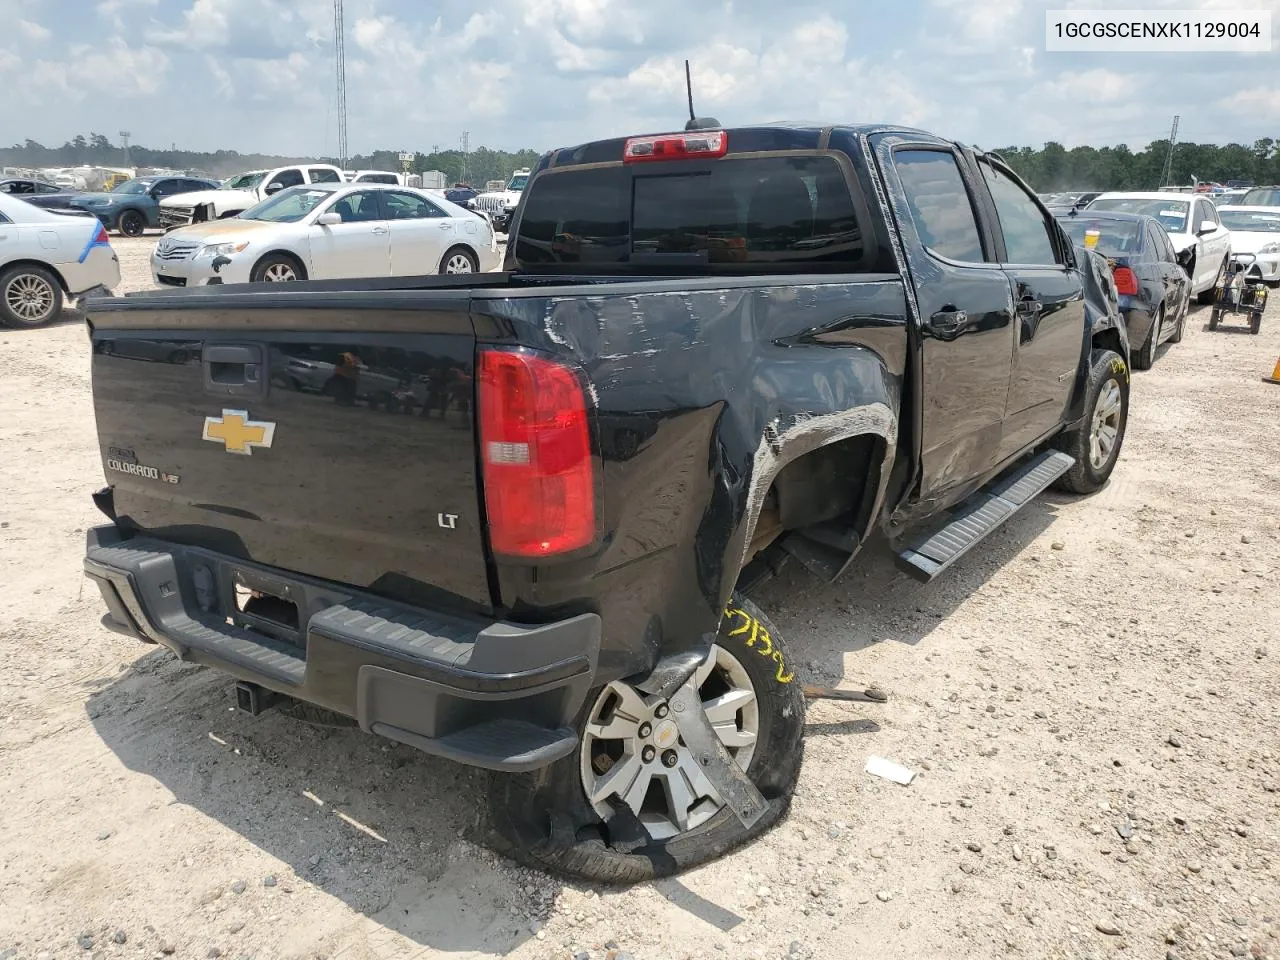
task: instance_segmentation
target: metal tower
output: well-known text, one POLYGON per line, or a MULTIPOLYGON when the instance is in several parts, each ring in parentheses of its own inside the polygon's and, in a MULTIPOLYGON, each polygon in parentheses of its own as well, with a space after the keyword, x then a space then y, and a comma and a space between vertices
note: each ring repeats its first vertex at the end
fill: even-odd
POLYGON ((460 140, 461 144, 462 160, 462 182, 468 182, 466 174, 467 158, 469 151, 469 131, 464 131, 461 136, 460 140))
POLYGON ((126 130, 122 130, 118 132, 123 142, 123 148, 125 159, 125 167, 131 167, 130 156, 130 150, 129 141, 131 136, 131 132, 126 130))
POLYGON ((343 0, 334 0, 334 44, 336 75, 336 107, 337 111, 339 167, 345 171, 347 164, 347 120, 345 70, 344 21, 343 0))
POLYGON ((1175 116, 1173 120, 1168 149, 1160 180, 1155 188, 1160 189, 1169 184, 1172 171, 1173 156, 1179 122, 1179 116, 1175 116))

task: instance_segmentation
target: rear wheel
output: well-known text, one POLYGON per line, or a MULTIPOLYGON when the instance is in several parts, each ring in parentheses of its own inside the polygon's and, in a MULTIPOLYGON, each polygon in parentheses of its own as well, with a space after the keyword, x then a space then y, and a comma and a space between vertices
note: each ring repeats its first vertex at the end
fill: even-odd
POLYGON ((1261 324, 1262 317, 1260 313, 1255 313, 1251 315, 1250 324, 1250 330, 1251 334, 1255 335, 1259 333, 1261 324))
POLYGON ((463 247, 454 247, 447 251, 441 261, 439 272, 443 274, 465 274, 478 272, 479 268, 478 260, 471 251, 463 247))
POLYGON ((9 326, 32 328, 43 326, 58 316, 63 306, 63 295, 60 283, 49 270, 41 266, 23 264, 0 271, 0 322, 9 326))
POLYGON ((1162 328, 1164 311, 1162 307, 1158 307, 1145 343, 1134 360, 1134 367, 1139 370, 1150 370, 1154 363, 1162 328))
POLYGON ((1055 488, 1071 493, 1086 494, 1096 492, 1107 482, 1118 458, 1126 429, 1129 404, 1129 373, 1123 359, 1112 350, 1094 349, 1091 355, 1085 406, 1086 415, 1076 427, 1060 435, 1055 441, 1055 447, 1075 458, 1074 466, 1055 482, 1055 488))
POLYGON ((145 221, 142 215, 136 210, 126 210, 119 215, 116 224, 116 229, 122 235, 128 237, 140 237, 145 231, 145 221))
POLYGON ((735 595, 709 655, 690 679, 720 740, 769 802, 767 813, 750 829, 744 827, 701 771, 662 702, 619 680, 590 694, 578 726, 582 737, 577 752, 533 775, 496 777, 491 794, 491 823, 497 848, 526 864, 598 882, 630 883, 677 873, 720 856, 764 832, 784 815, 793 793, 800 765, 805 702, 772 623, 749 601, 735 595))
POLYGON ((250 277, 253 282, 266 282, 270 283, 299 281, 307 279, 306 272, 301 263, 291 256, 280 253, 273 253, 263 257, 254 267, 250 277))

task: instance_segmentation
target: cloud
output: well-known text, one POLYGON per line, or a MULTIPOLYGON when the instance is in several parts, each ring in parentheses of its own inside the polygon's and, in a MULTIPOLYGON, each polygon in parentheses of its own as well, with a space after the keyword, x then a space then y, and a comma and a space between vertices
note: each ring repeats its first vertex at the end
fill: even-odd
POLYGON ((1241 90, 1219 100, 1215 106, 1227 110, 1240 117, 1272 126, 1280 123, 1280 90, 1273 86, 1267 86, 1241 90))
POLYGON ((17 20, 17 28, 24 38, 33 42, 42 42, 48 39, 52 34, 51 30, 38 23, 23 19, 17 20))
POLYGON ((147 40, 162 45, 170 44, 197 49, 206 49, 225 45, 231 35, 226 0, 195 0, 193 6, 184 12, 182 23, 178 26, 170 28, 158 27, 147 31, 147 40))

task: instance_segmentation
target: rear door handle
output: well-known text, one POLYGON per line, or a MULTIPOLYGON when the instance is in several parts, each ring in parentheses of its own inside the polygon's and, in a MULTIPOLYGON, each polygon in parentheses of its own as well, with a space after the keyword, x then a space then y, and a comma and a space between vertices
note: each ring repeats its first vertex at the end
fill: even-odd
POLYGON ((927 329, 936 337, 940 339, 952 339, 959 335, 968 322, 966 311, 956 309, 949 304, 947 307, 931 315, 926 324, 927 329))

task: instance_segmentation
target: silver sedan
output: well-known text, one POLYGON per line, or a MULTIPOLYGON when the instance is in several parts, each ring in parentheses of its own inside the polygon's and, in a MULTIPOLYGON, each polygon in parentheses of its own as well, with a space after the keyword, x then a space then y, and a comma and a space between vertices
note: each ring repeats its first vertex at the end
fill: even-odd
POLYGON ((318 183, 284 189, 235 217, 181 227, 161 237, 151 257, 153 277, 159 286, 184 286, 321 279, 371 278, 439 273, 470 273, 494 270, 501 257, 488 220, 425 191, 391 185, 318 183))

